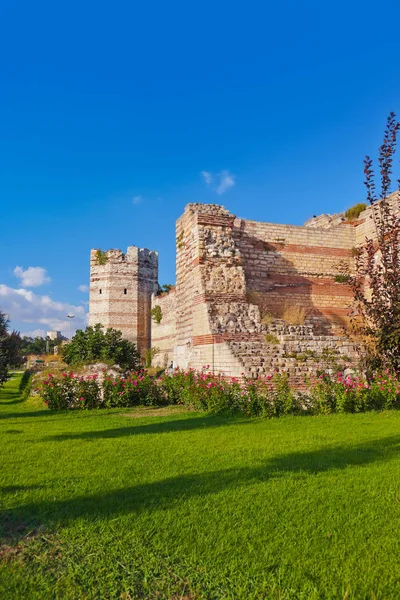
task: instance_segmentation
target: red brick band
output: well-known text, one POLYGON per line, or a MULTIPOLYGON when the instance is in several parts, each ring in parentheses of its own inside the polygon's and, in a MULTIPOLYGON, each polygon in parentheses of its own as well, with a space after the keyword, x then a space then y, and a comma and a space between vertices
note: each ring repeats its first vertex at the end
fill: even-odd
POLYGON ((233 225, 236 218, 232 215, 220 216, 208 215, 199 213, 197 216, 197 225, 221 226, 233 228, 233 225))

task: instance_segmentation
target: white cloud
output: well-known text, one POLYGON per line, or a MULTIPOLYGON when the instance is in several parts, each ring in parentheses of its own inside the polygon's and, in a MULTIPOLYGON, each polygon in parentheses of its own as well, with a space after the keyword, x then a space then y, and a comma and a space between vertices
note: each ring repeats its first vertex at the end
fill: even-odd
POLYGON ((211 186, 213 182, 213 177, 211 173, 206 171, 202 171, 201 174, 204 180, 207 185, 211 186))
POLYGON ((137 195, 132 198, 132 203, 134 204, 138 204, 142 202, 143 201, 143 197, 141 195, 137 195))
POLYGON ((207 171, 202 171, 201 174, 205 183, 214 191, 219 195, 221 195, 236 184, 235 176, 227 170, 223 170, 217 174, 213 174, 207 171))
POLYGON ((44 326, 47 330, 57 330, 61 331, 63 335, 69 336, 69 329, 71 324, 71 332, 74 333, 76 329, 85 328, 88 321, 88 316, 83 306, 76 306, 71 304, 54 301, 49 296, 36 294, 30 290, 22 289, 16 289, 0 284, 0 306, 3 311, 7 313, 12 323, 16 321, 44 326), (68 313, 76 316, 70 322, 66 317, 68 313))
POLYGON ((79 291, 83 292, 85 293, 89 291, 89 286, 84 284, 83 285, 79 285, 78 287, 79 291))
POLYGON ((235 178, 230 172, 226 170, 222 170, 219 174, 219 184, 216 189, 216 193, 220 195, 235 185, 235 178))
POLYGON ((33 329, 35 330, 25 331, 23 332, 23 336, 35 338, 36 337, 40 337, 45 338, 47 333, 47 330, 43 329, 33 329))
POLYGON ((28 267, 25 271, 22 267, 18 266, 14 270, 14 274, 17 278, 21 279, 21 282, 24 287, 36 287, 50 282, 51 280, 47 273, 46 269, 39 267, 28 267))

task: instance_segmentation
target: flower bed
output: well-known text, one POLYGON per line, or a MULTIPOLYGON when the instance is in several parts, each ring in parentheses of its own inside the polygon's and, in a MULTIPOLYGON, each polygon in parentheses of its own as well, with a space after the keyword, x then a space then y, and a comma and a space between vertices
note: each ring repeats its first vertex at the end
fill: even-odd
POLYGON ((306 393, 298 393, 290 387, 288 375, 282 372, 257 380, 244 377, 240 379, 228 378, 209 372, 206 366, 202 371, 177 369, 172 373, 156 378, 150 377, 144 370, 127 372, 123 375, 112 375, 103 373, 100 379, 97 374, 84 376, 69 372, 56 377, 50 374, 38 390, 49 408, 53 410, 112 407, 127 407, 141 405, 157 406, 171 404, 181 404, 193 409, 217 413, 222 412, 240 413, 251 416, 278 416, 286 414, 320 414, 338 412, 363 412, 369 410, 376 410, 400 408, 400 381, 388 371, 377 375, 369 381, 355 375, 334 374, 321 374, 316 382, 310 383, 306 393))

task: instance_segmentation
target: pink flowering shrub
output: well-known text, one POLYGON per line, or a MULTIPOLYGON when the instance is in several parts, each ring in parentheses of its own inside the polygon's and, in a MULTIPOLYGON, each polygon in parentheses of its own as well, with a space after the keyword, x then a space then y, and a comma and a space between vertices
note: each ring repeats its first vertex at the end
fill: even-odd
POLYGON ((298 414, 304 410, 300 398, 291 390, 287 373, 283 372, 281 373, 276 373, 272 376, 268 376, 264 379, 255 380, 244 377, 241 388, 240 399, 238 406, 239 410, 247 415, 272 417, 287 414, 298 414))
POLYGON ((107 375, 103 383, 104 399, 104 405, 108 407, 147 405, 151 406, 156 405, 165 404, 164 398, 161 388, 154 379, 142 371, 136 371, 128 372, 123 376, 112 377, 107 375))
POLYGON ((354 413, 369 410, 376 410, 400 408, 400 384, 397 378, 388 371, 383 374, 376 374, 372 379, 368 381, 355 375, 345 375, 340 372, 332 376, 325 373, 319 376, 319 381, 310 387, 310 395, 313 412, 317 413, 348 412, 354 413))
POLYGON ((210 367, 206 366, 200 372, 193 369, 184 370, 176 369, 174 373, 161 378, 161 385, 165 395, 170 403, 182 404, 198 410, 203 410, 216 413, 221 412, 237 412, 252 416, 278 416, 282 414, 297 413, 302 410, 300 403, 290 388, 287 375, 283 373, 268 377, 264 380, 255 380, 244 377, 240 380, 234 378, 226 379, 222 376, 206 371, 210 367))
POLYGON ((193 369, 184 370, 176 369, 173 374, 163 376, 159 382, 165 396, 170 403, 182 404, 198 410, 203 410, 217 412, 226 409, 231 405, 233 397, 235 393, 235 384, 229 384, 223 377, 207 372, 204 368, 201 372, 193 369))
POLYGON ((400 408, 400 384, 398 379, 387 370, 368 381, 356 375, 332 374, 322 373, 316 382, 309 383, 307 392, 301 394, 290 388, 288 373, 281 372, 259 379, 246 378, 243 373, 241 379, 229 378, 210 372, 207 365, 201 371, 176 369, 173 373, 164 375, 156 379, 148 375, 144 370, 128 372, 116 377, 105 375, 101 387, 98 382, 97 375, 81 376, 68 372, 57 378, 50 374, 44 382, 40 393, 49 408, 55 410, 104 407, 125 407, 141 405, 157 406, 169 404, 181 404, 193 409, 216 413, 228 412, 254 416, 277 417, 288 414, 305 414, 354 413, 367 411, 400 408))
POLYGON ((76 375, 72 372, 67 373, 63 373, 61 378, 57 378, 50 374, 44 382, 40 391, 45 404, 52 410, 60 410, 81 408, 94 408, 99 406, 101 398, 99 385, 97 381, 97 375, 92 375, 84 377, 76 375))
POLYGON ((369 384, 367 398, 367 408, 372 409, 380 410, 383 409, 400 409, 400 382, 396 377, 387 370, 381 374, 378 374, 369 384))

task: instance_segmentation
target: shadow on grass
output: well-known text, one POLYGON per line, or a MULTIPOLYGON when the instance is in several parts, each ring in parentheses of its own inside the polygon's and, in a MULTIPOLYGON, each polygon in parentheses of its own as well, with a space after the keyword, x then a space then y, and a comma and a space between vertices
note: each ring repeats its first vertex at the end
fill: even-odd
POLYGON ((317 475, 328 471, 363 466, 376 462, 383 462, 400 457, 400 436, 392 436, 385 439, 374 440, 360 445, 324 447, 310 452, 297 452, 274 456, 263 464, 248 468, 235 468, 211 472, 183 474, 179 476, 96 495, 79 497, 55 501, 42 499, 36 503, 30 503, 0 513, 0 520, 3 538, 16 539, 23 536, 20 529, 23 522, 27 531, 38 526, 54 528, 64 525, 75 519, 82 518, 89 520, 106 519, 117 515, 144 511, 163 510, 194 497, 202 497, 261 483, 292 474, 317 475))
POLYGON ((5 406, 20 404, 25 401, 23 400, 25 399, 19 399, 21 400, 17 400, 2 402, 1 400, 0 405, 0 406, 3 405, 7 405, 5 406))
POLYGON ((20 485, 4 486, 0 487, 0 493, 14 493, 22 491, 37 489, 43 488, 43 485, 35 484, 31 484, 33 485, 20 485))
POLYGON ((1 388, 1 393, 2 401, 0 401, 0 405, 5 406, 19 404, 25 400, 21 398, 19 390, 14 388, 10 388, 4 387, 6 388, 1 388))
POLYGON ((74 433, 64 433, 43 438, 43 441, 90 440, 94 441, 98 439, 116 438, 120 437, 147 434, 152 434, 167 433, 225 426, 248 424, 252 422, 250 419, 243 419, 239 417, 207 415, 202 417, 185 418, 153 423, 141 424, 133 423, 129 426, 109 429, 74 433))
POLYGON ((60 415, 62 411, 58 412, 53 412, 47 409, 38 409, 40 410, 32 411, 10 412, 6 412, 0 413, 0 420, 13 419, 25 418, 34 417, 42 417, 44 416, 53 418, 60 415))
MULTIPOLYGON (((0 387, 1 396, 2 400, 0 402, 0 406, 6 406, 4 407, 21 404, 26 400, 21 395, 21 391, 19 387, 14 385, 10 386, 9 381, 16 377, 13 374, 9 379, 4 386, 0 387)), ((5 413, 1 413, 0 418, 4 418, 5 413)))

